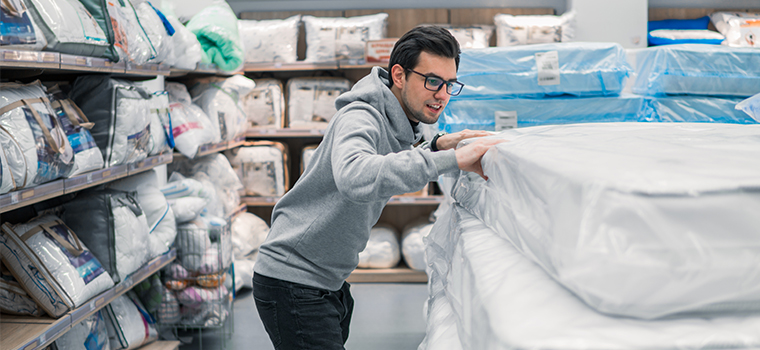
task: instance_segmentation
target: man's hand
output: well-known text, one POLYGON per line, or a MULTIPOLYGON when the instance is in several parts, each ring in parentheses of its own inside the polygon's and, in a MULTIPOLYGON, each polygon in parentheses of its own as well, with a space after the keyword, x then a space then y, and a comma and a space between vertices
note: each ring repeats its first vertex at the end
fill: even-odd
POLYGON ((489 180, 483 173, 481 162, 481 158, 489 149, 495 145, 507 141, 502 139, 481 139, 460 148, 455 151, 458 167, 462 170, 476 173, 486 180, 489 180))
POLYGON ((456 147, 461 140, 469 138, 489 136, 494 133, 486 131, 478 130, 463 130, 455 133, 444 135, 438 138, 436 144, 438 150, 443 150, 452 149, 456 147))

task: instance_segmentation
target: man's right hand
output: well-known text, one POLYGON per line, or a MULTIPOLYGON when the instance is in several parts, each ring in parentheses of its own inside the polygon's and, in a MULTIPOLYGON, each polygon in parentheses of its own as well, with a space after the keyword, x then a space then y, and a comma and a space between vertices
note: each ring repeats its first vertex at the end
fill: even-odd
POLYGON ((501 139, 483 138, 485 139, 480 139, 460 148, 455 151, 458 167, 462 170, 476 173, 486 180, 489 180, 483 173, 481 162, 480 163, 482 157, 489 149, 495 145, 507 141, 502 139, 501 139))

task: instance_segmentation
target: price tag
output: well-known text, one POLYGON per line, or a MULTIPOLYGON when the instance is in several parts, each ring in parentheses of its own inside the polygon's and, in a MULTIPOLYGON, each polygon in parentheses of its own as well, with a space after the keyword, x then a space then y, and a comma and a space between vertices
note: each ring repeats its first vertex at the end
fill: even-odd
POLYGON ((9 60, 11 61, 15 60, 15 53, 11 51, 6 51, 3 56, 4 58, 4 60, 9 60))
POLYGON ((495 111, 495 130, 497 132, 509 129, 517 128, 518 121, 517 116, 517 111, 495 111))
POLYGON ((111 170, 107 170, 107 171, 102 172, 102 177, 105 178, 110 176, 111 174, 111 170))
POLYGON ((19 199, 18 192, 14 192, 12 193, 11 194, 11 204, 15 204, 19 202, 19 199))
POLYGON ((46 340, 46 334, 42 334, 39 338, 39 342, 40 344, 44 344, 46 340))
POLYGON ((91 302, 90 304, 89 302, 90 307, 90 311, 94 311, 96 309, 96 305, 95 302, 91 302))
POLYGON ((558 51, 546 51, 548 52, 536 53, 535 56, 537 70, 538 86, 560 85, 560 74, 558 56, 558 51))
POLYGON ((86 181, 88 184, 91 183, 93 178, 92 173, 88 173, 86 176, 86 181))

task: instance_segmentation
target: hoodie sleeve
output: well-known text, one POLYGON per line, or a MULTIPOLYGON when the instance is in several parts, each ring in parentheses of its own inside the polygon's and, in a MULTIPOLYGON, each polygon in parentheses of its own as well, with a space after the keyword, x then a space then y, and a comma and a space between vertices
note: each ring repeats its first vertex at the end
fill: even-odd
POLYGON ((387 135, 382 135, 381 127, 375 117, 365 110, 355 110, 346 113, 335 125, 336 129, 334 134, 331 157, 332 169, 337 187, 340 193, 355 202, 365 202, 383 200, 395 195, 417 191, 424 187, 428 182, 436 180, 440 174, 458 170, 454 150, 435 152, 420 147, 384 155, 378 154, 379 142, 386 142, 387 135))

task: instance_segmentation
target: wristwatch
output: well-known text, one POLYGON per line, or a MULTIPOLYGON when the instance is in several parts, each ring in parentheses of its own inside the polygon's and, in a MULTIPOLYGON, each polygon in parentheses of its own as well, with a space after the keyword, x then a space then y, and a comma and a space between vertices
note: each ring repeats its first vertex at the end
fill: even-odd
POLYGON ((444 132, 439 132, 433 136, 430 145, 430 149, 434 152, 440 151, 439 150, 437 146, 437 142, 440 137, 445 135, 448 133, 444 132))

